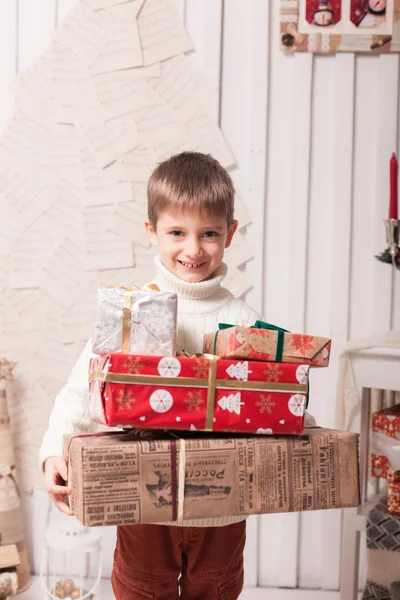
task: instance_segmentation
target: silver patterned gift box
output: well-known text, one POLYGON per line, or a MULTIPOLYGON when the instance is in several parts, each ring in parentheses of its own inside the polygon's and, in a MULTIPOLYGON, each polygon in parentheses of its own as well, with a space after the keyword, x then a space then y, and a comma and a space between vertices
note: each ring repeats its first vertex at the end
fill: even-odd
POLYGON ((92 335, 92 350, 96 354, 116 353, 120 352, 146 355, 167 356, 174 356, 176 349, 177 296, 173 293, 156 291, 152 289, 129 289, 118 286, 98 289, 97 296, 97 306, 92 335))

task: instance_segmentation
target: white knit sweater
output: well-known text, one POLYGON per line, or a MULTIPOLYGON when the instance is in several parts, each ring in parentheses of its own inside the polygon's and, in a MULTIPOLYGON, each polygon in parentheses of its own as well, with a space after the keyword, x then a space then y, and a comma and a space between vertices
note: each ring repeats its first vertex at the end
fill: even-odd
MULTIPOLYGON (((161 291, 176 292, 178 300, 177 348, 186 350, 189 354, 202 352, 204 334, 216 330, 219 322, 250 326, 261 316, 241 300, 236 298, 226 289, 220 285, 227 272, 227 267, 223 262, 217 269, 212 279, 196 283, 186 282, 178 278, 165 268, 157 255, 155 260, 157 272, 154 281, 161 291)), ((56 398, 50 417, 49 426, 44 436, 40 450, 40 460, 41 466, 48 457, 62 455, 63 435, 68 433, 96 431, 99 427, 91 421, 88 403, 88 372, 90 359, 92 355, 89 341, 73 369, 68 381, 56 398)), ((219 518, 185 521, 180 525, 191 526, 222 526, 243 520, 243 517, 225 517, 219 518)), ((178 523, 168 523, 174 526, 178 523)))

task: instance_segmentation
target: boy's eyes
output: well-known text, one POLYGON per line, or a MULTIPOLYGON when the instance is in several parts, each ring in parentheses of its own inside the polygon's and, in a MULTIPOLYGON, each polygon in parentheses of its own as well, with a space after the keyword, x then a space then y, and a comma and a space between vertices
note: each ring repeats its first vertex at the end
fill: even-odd
MULTIPOLYGON (((218 235, 217 232, 213 231, 208 231, 204 233, 203 236, 207 238, 211 238, 216 236, 218 235)), ((180 237, 184 235, 184 234, 182 231, 178 230, 174 230, 170 232, 170 236, 171 235, 175 237, 180 237)))

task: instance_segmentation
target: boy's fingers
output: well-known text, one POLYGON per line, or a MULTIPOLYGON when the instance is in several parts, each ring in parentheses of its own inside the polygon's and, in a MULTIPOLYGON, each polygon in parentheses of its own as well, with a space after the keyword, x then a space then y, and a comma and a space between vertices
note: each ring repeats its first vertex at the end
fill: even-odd
POLYGON ((67 466, 64 459, 60 459, 55 466, 55 468, 58 473, 62 478, 65 482, 66 480, 67 482, 68 474, 67 466))
POLYGON ((65 461, 62 457, 50 458, 46 461, 45 470, 45 478, 46 490, 50 496, 53 502, 60 511, 69 516, 74 514, 70 508, 66 500, 66 497, 71 494, 71 488, 61 484, 63 481, 67 482, 67 467, 65 461))
POLYGON ((61 464, 57 464, 53 466, 53 471, 52 473, 53 479, 57 479, 55 478, 60 477, 65 481, 67 481, 68 476, 67 467, 65 463, 66 462, 61 462, 61 464))
POLYGON ((74 514, 70 508, 63 499, 62 496, 56 495, 55 497, 53 494, 52 498, 54 503, 59 510, 65 514, 69 516, 73 516, 73 514, 74 514))
POLYGON ((53 484, 50 484, 46 489, 47 492, 52 495, 70 495, 71 493, 71 488, 65 486, 53 484))
MULTIPOLYGON (((53 469, 48 471, 45 475, 46 488, 48 488, 54 485, 61 483, 61 480, 66 481, 66 478, 64 478, 63 474, 56 468, 53 469)), ((62 471, 62 466, 61 469, 62 471)))

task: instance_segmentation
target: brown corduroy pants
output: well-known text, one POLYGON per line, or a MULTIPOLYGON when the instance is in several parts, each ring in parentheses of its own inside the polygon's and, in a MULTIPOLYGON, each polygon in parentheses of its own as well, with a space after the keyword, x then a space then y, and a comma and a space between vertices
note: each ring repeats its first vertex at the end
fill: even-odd
POLYGON ((243 552, 245 543, 246 521, 222 527, 197 528, 154 525, 118 526, 112 583, 116 600, 237 600, 243 586, 243 552))

